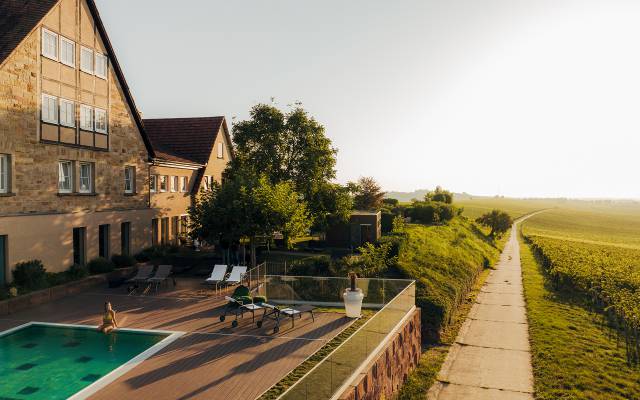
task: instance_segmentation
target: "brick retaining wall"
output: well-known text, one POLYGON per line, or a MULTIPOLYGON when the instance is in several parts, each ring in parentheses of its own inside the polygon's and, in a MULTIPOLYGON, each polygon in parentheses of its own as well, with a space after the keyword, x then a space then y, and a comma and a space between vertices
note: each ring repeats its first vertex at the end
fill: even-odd
POLYGON ((403 326, 389 339, 387 344, 369 364, 362 373, 357 376, 340 398, 342 400, 375 400, 392 398, 393 394, 397 392, 406 380, 408 375, 417 365, 421 355, 421 334, 420 309, 416 308, 412 315, 408 318, 403 326))

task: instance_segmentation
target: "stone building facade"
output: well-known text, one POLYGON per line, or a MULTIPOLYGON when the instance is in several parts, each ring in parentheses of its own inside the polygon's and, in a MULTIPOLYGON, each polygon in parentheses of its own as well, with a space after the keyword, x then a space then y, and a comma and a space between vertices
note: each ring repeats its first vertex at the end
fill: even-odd
MULTIPOLYGON (((50 272, 63 271, 75 263, 84 263, 98 256, 109 257, 114 254, 133 254, 156 241, 158 219, 186 214, 193 190, 184 196, 166 196, 151 192, 150 176, 161 174, 184 176, 193 184, 199 183, 200 175, 217 173, 222 164, 187 160, 186 164, 162 164, 163 156, 155 153, 93 0, 7 0, 0 3, 0 12, 5 20, 0 26, 0 285, 12 280, 11 271, 17 262, 40 259, 50 272)), ((228 131, 223 135, 212 129, 208 134, 214 139, 228 141, 228 131)))

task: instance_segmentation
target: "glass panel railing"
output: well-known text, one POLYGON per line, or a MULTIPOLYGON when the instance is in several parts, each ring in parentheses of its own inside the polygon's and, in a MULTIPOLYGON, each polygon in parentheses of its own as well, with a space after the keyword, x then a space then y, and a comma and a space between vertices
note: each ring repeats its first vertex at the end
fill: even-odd
MULTIPOLYGON (((279 398, 287 400, 323 400, 330 399, 340 391, 349 380, 376 350, 383 344, 386 337, 398 327, 402 320, 413 308, 415 304, 415 283, 411 281, 405 281, 403 287, 390 300, 387 304, 372 317, 358 330, 279 398)), ((383 292, 394 291, 393 287, 400 288, 400 282, 396 281, 389 287, 385 284, 383 292)))
MULTIPOLYGON (((300 303, 311 303, 316 305, 335 306, 342 306, 342 295, 345 289, 350 286, 349 278, 300 276, 266 275, 265 280, 265 292, 270 302, 285 304, 300 303)), ((413 281, 402 279, 358 278, 357 287, 361 289, 364 295, 363 306, 367 308, 381 308, 405 288, 413 281)))

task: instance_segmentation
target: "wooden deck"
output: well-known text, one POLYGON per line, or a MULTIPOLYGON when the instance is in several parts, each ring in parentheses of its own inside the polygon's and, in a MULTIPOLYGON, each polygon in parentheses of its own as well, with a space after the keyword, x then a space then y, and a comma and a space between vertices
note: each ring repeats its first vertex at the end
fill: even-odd
POLYGON ((128 328, 171 330, 188 332, 186 334, 91 397, 95 399, 253 399, 277 382, 300 363, 350 324, 350 320, 337 313, 318 313, 314 323, 308 314, 297 320, 293 329, 289 320, 282 320, 278 334, 273 334, 273 322, 268 322, 260 329, 252 323, 250 314, 246 314, 235 329, 231 328, 232 316, 228 316, 225 322, 218 321, 225 302, 222 298, 203 292, 197 281, 181 280, 175 289, 166 290, 155 296, 126 296, 124 288, 92 290, 25 311, 0 318, 0 331, 32 321, 95 325, 100 323, 104 301, 112 301, 120 326, 128 328))

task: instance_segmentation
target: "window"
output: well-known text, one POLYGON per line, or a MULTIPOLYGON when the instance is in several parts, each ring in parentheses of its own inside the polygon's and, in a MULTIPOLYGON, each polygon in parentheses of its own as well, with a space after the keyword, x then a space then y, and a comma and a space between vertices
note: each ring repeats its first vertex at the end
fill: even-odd
POLYGON ((206 176, 205 174, 204 179, 204 189, 206 190, 210 190, 210 176, 206 176))
POLYGON ((84 105, 80 105, 80 129, 88 131, 94 131, 94 121, 93 108, 89 106, 84 105))
POLYGON ((42 113, 41 118, 43 122, 51 123, 56 124, 58 123, 58 101, 56 97, 45 94, 42 94, 42 113))
POLYGON ((10 160, 10 156, 6 154, 0 154, 0 193, 9 193, 10 191, 9 187, 10 183, 10 175, 9 171, 11 166, 10 160))
POLYGON ((180 191, 184 193, 185 192, 187 192, 187 181, 188 183, 187 177, 184 177, 184 176, 180 178, 180 191))
POLYGON ((58 189, 60 193, 71 193, 73 190, 73 163, 70 161, 59 161, 59 174, 58 189))
POLYGON ((160 176, 160 192, 166 192, 167 190, 167 183, 168 177, 166 176, 160 176))
POLYGON ((54 60, 58 60, 58 35, 55 33, 43 28, 42 31, 42 55, 46 57, 54 60))
POLYGON ((121 224, 121 254, 124 255, 130 255, 130 247, 131 227, 131 223, 129 222, 124 222, 122 223, 121 224))
POLYGON ((224 158, 224 143, 220 142, 222 143, 218 143, 217 154, 217 158, 222 159, 224 158))
POLYGON ((170 218, 166 217, 161 219, 161 245, 165 245, 169 244, 169 219, 170 218))
POLYGON ((86 227, 82 227, 78 228, 73 228, 73 256, 74 264, 79 265, 84 265, 86 262, 86 227))
POLYGON ((91 74, 95 73, 94 72, 94 54, 92 50, 81 46, 81 54, 80 67, 81 71, 91 74))
POLYGON ((154 218, 153 220, 152 218, 152 244, 153 246, 157 246, 158 244, 159 230, 158 222, 158 219, 154 218))
POLYGON ((153 194, 154 193, 157 191, 157 176, 155 175, 151 175, 150 178, 150 190, 153 194))
POLYGON ((171 192, 176 192, 178 189, 178 181, 179 177, 177 176, 172 176, 171 179, 171 192))
POLYGON ((174 241, 175 239, 176 244, 178 244, 179 238, 178 240, 179 232, 179 216, 175 216, 171 218, 171 230, 172 228, 171 236, 174 241))
POLYGON ((188 216, 184 215, 180 217, 180 233, 183 234, 187 234, 188 232, 188 216))
POLYGON ((66 65, 71 67, 75 67, 75 43, 72 41, 61 36, 60 39, 60 62, 66 65))
POLYGON ((110 255, 110 225, 106 224, 104 225, 99 225, 99 257, 103 258, 108 259, 110 255))
POLYGON ((135 187, 135 169, 136 168, 128 166, 130 167, 125 167, 124 174, 124 191, 129 194, 134 193, 135 187))
POLYGON ((60 124, 67 127, 75 127, 75 102, 63 99, 60 99, 60 124))
POLYGON ((107 132, 107 115, 106 111, 98 108, 95 108, 95 131, 97 132, 106 134, 107 132))
POLYGON ((79 186, 79 193, 92 193, 93 189, 93 165, 90 163, 80 163, 79 186))
POLYGON ((107 71, 108 61, 107 57, 101 54, 97 53, 95 53, 95 75, 101 78, 106 79, 107 77, 107 71))

